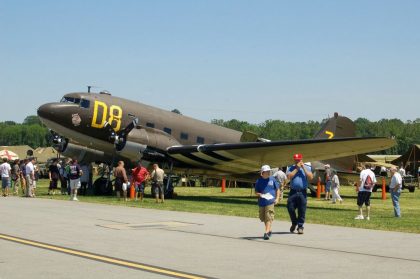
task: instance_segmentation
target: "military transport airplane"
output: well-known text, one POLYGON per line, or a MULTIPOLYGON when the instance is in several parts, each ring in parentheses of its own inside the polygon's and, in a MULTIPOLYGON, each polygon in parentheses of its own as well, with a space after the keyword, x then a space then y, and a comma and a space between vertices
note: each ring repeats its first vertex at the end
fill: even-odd
POLYGON ((65 156, 77 158, 81 161, 110 163, 115 160, 123 159, 127 162, 134 162, 140 159, 147 162, 161 162, 166 168, 185 170, 190 174, 217 175, 240 179, 249 177, 253 179, 262 164, 275 166, 292 164, 292 153, 303 153, 306 161, 319 161, 387 149, 395 145, 395 140, 386 138, 362 138, 348 137, 348 122, 345 117, 334 115, 324 126, 315 139, 291 141, 272 141, 260 138, 254 134, 232 130, 144 104, 113 96, 108 93, 100 93, 71 93, 64 95, 61 101, 42 105, 37 111, 41 120, 52 132, 57 149, 65 156))

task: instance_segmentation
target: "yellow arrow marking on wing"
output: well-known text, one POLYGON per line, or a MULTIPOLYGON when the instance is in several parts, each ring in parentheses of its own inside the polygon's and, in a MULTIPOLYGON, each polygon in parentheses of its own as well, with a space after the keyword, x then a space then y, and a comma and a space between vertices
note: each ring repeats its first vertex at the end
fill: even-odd
POLYGON ((329 131, 325 131, 325 134, 329 136, 328 139, 330 139, 334 137, 334 133, 329 131))

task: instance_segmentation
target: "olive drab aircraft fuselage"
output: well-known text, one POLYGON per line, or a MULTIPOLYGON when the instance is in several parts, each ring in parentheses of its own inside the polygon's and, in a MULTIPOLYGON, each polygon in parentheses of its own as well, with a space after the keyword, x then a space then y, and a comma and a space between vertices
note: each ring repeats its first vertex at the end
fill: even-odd
POLYGON ((320 161, 387 149, 395 144, 395 140, 384 138, 353 138, 354 131, 348 132, 355 127, 348 118, 336 115, 327 121, 314 139, 291 141, 272 141, 260 138, 256 135, 248 132, 241 132, 219 126, 137 102, 113 96, 108 93, 70 93, 63 96, 62 101, 45 104, 38 108, 38 114, 41 120, 51 131, 55 148, 68 157, 75 157, 81 161, 110 163, 116 160, 123 160, 127 162, 134 162, 140 159, 149 162, 159 162, 164 165, 188 170, 192 173, 222 175, 240 178, 255 174, 261 165, 268 164, 274 166, 292 164, 292 153, 303 153, 306 161, 320 161))

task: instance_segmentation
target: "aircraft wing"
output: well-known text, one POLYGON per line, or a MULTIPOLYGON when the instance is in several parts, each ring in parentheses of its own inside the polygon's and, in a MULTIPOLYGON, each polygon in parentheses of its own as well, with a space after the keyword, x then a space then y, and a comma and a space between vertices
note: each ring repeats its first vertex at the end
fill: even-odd
POLYGON ((237 174, 254 172, 258 171, 263 164, 267 164, 274 167, 289 165, 293 163, 292 155, 296 153, 302 153, 305 162, 324 160, 359 154, 387 149, 397 144, 394 139, 372 137, 368 138, 352 138, 326 139, 316 139, 293 141, 282 141, 239 143, 191 145, 187 146, 174 146, 167 149, 168 154, 172 157, 191 166, 201 168, 217 170, 223 173, 230 174, 228 173, 237 174))

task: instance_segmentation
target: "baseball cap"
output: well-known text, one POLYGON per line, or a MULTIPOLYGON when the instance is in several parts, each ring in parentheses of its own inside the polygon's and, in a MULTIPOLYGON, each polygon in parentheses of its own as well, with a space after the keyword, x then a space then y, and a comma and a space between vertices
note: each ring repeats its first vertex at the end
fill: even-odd
POLYGON ((303 158, 302 154, 295 154, 294 153, 293 158, 295 161, 299 161, 303 159, 303 158))
POLYGON ((271 171, 271 167, 268 165, 263 165, 261 168, 261 172, 271 171))
POLYGON ((330 168, 330 166, 331 165, 327 164, 326 163, 325 168, 330 168))

